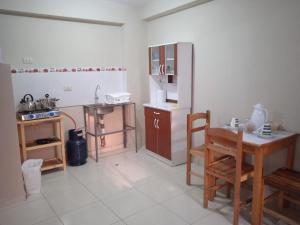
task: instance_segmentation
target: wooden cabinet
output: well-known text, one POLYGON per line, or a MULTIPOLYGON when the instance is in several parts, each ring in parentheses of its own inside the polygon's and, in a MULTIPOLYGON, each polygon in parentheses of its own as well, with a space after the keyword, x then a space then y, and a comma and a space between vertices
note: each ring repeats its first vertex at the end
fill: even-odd
POLYGON ((144 104, 145 108, 146 143, 146 153, 172 166, 181 164, 186 162, 186 131, 187 127, 186 120, 186 116, 191 112, 192 102, 192 86, 193 44, 189 42, 178 42, 170 44, 165 44, 153 46, 149 46, 149 78, 150 102, 144 104))
POLYGON ((177 75, 177 44, 170 44, 166 45, 149 47, 149 74, 152 75, 177 75))
POLYGON ((145 117, 146 139, 146 148, 152 152, 153 152, 169 160, 171 160, 171 129, 170 112, 157 109, 149 108, 150 107, 145 107, 145 117))

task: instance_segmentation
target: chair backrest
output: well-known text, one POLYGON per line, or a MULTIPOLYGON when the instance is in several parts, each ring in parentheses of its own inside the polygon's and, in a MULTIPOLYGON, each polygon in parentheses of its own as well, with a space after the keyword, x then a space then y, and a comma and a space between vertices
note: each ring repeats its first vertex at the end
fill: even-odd
POLYGON ((206 147, 207 147, 213 151, 216 152, 226 155, 230 155, 234 157, 236 157, 239 152, 242 152, 243 130, 239 130, 237 133, 233 132, 230 130, 222 128, 211 128, 207 127, 205 133, 205 141, 206 147))
POLYGON ((205 142, 206 152, 211 151, 220 155, 224 155, 224 159, 227 156, 231 156, 235 158, 236 160, 236 167, 237 171, 241 171, 243 151, 242 153, 243 133, 243 132, 244 131, 240 130, 236 133, 224 128, 211 128, 207 127, 205 131, 205 142))
POLYGON ((204 131, 207 126, 209 127, 210 125, 210 111, 208 110, 207 109, 206 113, 202 112, 198 113, 190 114, 187 115, 187 146, 189 150, 192 146, 192 137, 193 133, 201 131, 204 131), (205 125, 199 126, 197 127, 193 127, 193 123, 197 121, 198 120, 205 120, 205 125))

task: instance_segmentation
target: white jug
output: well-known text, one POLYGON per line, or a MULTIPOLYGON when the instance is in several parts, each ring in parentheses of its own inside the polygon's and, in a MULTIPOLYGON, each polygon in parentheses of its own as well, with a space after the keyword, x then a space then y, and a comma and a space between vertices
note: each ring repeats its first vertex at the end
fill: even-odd
POLYGON ((254 130, 258 130, 260 128, 264 125, 264 123, 268 121, 268 112, 266 108, 261 104, 258 104, 254 105, 254 110, 251 116, 251 121, 255 127, 254 126, 254 130))

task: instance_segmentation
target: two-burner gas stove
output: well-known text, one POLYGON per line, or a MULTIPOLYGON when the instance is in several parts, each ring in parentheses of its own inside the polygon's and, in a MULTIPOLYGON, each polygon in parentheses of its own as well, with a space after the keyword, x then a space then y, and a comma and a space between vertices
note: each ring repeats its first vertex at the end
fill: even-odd
POLYGON ((33 120, 40 119, 50 118, 60 116, 60 112, 57 110, 36 110, 38 111, 26 112, 18 112, 17 115, 18 119, 19 119, 23 121, 33 120))

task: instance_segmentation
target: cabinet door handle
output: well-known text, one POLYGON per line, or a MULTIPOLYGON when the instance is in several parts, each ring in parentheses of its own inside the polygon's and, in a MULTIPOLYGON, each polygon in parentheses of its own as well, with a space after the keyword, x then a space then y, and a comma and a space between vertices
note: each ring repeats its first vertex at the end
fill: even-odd
POLYGON ((159 125, 159 119, 157 119, 156 128, 159 129, 160 128, 159 125))
POLYGON ((158 112, 154 112, 155 115, 160 115, 160 113, 158 112))
POLYGON ((154 119, 154 127, 157 128, 156 125, 156 120, 158 119, 154 119))
POLYGON ((163 63, 162 68, 162 73, 164 76, 165 72, 164 69, 165 65, 163 63))

